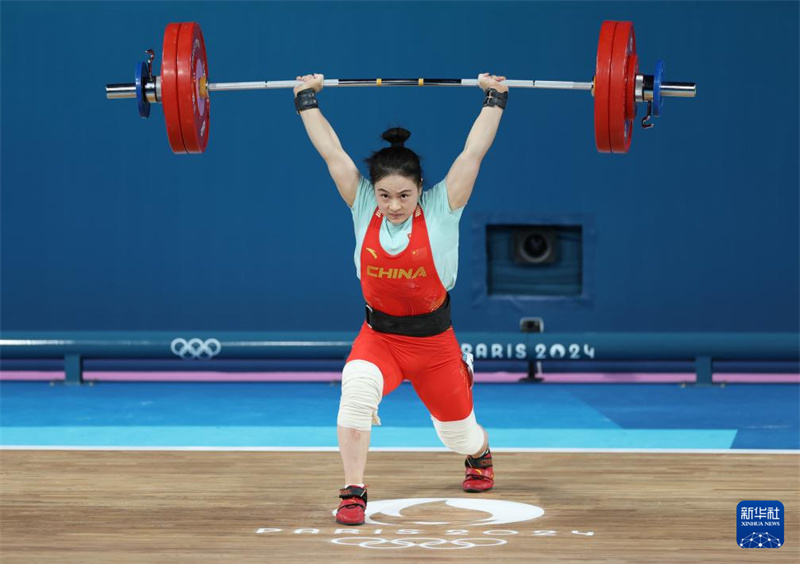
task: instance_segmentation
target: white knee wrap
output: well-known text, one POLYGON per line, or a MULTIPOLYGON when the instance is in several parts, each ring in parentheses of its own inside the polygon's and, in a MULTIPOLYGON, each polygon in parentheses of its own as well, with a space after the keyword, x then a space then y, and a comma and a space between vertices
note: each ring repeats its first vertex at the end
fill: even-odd
POLYGON ((347 363, 343 369, 341 398, 337 422, 339 426, 365 431, 370 431, 373 423, 380 424, 377 414, 378 406, 382 398, 383 386, 383 377, 378 367, 372 363, 361 360, 355 360, 347 363))
POLYGON ((482 428, 478 425, 473 410, 467 418, 458 421, 442 422, 432 417, 433 423, 439 437, 443 444, 450 449, 460 454, 469 455, 475 454, 482 448, 485 438, 482 428))

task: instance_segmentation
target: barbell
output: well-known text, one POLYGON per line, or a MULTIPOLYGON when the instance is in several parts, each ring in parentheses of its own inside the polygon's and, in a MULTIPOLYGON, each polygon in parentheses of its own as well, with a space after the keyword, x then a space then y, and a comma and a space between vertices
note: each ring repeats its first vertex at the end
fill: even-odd
MULTIPOLYGON (((152 63, 156 53, 148 49, 149 60, 137 63, 134 83, 106 84, 107 99, 136 99, 140 117, 149 118, 151 104, 162 103, 170 147, 175 154, 203 153, 208 144, 210 116, 210 92, 217 91, 293 88, 300 83, 296 80, 214 83, 208 82, 208 66, 204 38, 199 24, 195 22, 168 23, 164 34, 160 76, 153 76, 152 63)), ((664 97, 695 97, 697 84, 686 82, 667 82, 663 80, 664 62, 657 60, 653 76, 640 74, 633 23, 625 21, 603 21, 598 42, 595 74, 591 82, 577 82, 530 80, 505 80, 508 87, 590 91, 594 98, 594 125, 596 148, 602 153, 627 153, 630 147, 638 102, 647 102, 646 114, 640 123, 646 129, 653 126, 652 118, 661 116, 664 97)), ((387 86, 476 86, 479 79, 373 78, 369 79, 324 79, 324 87, 387 86)))

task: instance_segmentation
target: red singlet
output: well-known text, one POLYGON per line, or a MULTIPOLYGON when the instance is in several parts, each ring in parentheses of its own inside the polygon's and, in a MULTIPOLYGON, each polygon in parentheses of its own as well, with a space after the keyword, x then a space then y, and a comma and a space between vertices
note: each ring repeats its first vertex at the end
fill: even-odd
MULTIPOLYGON (((365 360, 378 366, 384 378, 383 396, 390 394, 405 378, 409 380, 433 417, 440 421, 456 421, 468 417, 472 410, 471 378, 464 362, 452 327, 440 334, 430 337, 414 337, 376 332, 365 323, 354 343, 348 360, 365 360)), ((434 311, 444 302, 447 293, 436 271, 423 212, 419 205, 414 214, 409 243, 405 250, 396 255, 390 255, 381 247, 379 236, 383 215, 376 209, 365 234, 361 254, 361 287, 366 301, 372 308, 391 315, 401 316, 425 314, 434 311)))

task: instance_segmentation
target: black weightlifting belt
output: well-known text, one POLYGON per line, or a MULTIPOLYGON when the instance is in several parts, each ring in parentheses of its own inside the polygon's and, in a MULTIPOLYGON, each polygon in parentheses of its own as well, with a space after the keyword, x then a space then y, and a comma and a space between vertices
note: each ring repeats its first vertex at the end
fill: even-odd
POLYGON ((408 316, 394 316, 373 309, 367 304, 366 309, 366 322, 376 332, 395 334, 414 337, 427 337, 437 335, 449 329, 451 324, 450 298, 448 293, 442 305, 436 310, 427 314, 408 316))

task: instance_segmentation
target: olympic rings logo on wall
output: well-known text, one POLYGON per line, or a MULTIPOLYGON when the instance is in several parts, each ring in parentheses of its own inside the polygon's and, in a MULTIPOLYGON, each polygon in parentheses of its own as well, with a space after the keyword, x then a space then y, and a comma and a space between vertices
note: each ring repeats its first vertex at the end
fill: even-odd
POLYGON ((203 340, 199 338, 194 338, 187 340, 180 338, 176 338, 171 343, 171 351, 176 355, 184 359, 201 359, 205 358, 210 359, 219 354, 222 348, 220 341, 214 338, 203 340))
POLYGON ((334 539, 330 542, 337 544, 349 546, 359 546, 363 548, 378 549, 401 549, 415 547, 437 550, 452 550, 473 548, 483 546, 499 546, 507 543, 505 539, 493 538, 462 538, 450 540, 438 538, 409 538, 387 539, 376 537, 343 537, 334 539))

